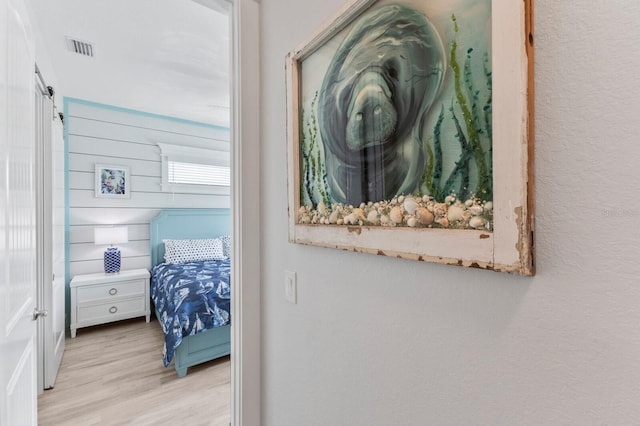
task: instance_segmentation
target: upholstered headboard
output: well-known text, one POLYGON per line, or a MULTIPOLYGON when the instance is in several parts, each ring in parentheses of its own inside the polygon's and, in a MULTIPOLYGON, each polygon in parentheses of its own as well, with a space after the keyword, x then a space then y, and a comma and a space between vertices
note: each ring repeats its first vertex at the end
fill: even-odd
POLYGON ((231 224, 231 220, 230 209, 167 209, 162 211, 150 221, 151 267, 164 261, 164 239, 197 239, 212 238, 230 234, 231 224))

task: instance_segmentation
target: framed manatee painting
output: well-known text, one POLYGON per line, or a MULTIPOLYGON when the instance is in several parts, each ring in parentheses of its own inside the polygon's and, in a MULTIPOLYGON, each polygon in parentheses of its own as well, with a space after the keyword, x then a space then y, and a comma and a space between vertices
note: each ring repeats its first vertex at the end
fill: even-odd
POLYGON ((533 239, 532 1, 464 0, 359 0, 348 3, 286 58, 287 92, 289 238, 292 242, 374 254, 530 275, 534 274, 533 239))

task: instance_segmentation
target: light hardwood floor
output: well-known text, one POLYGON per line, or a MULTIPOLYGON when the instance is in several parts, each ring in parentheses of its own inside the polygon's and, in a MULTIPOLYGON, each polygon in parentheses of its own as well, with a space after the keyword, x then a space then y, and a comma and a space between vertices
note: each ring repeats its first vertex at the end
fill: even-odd
POLYGON ((186 378, 178 378, 173 366, 164 369, 162 362, 163 335, 159 324, 153 317, 150 323, 138 319, 79 329, 76 338, 67 340, 61 367, 53 389, 45 391, 38 399, 39 425, 74 425, 203 425, 228 426, 230 416, 230 356, 189 368, 186 378))

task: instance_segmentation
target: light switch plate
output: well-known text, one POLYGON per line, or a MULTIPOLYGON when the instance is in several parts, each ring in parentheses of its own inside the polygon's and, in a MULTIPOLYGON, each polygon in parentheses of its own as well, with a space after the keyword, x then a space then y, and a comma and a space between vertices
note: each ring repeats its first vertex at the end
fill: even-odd
POLYGON ((293 304, 297 304, 297 283, 296 272, 290 271, 285 271, 285 299, 293 304))

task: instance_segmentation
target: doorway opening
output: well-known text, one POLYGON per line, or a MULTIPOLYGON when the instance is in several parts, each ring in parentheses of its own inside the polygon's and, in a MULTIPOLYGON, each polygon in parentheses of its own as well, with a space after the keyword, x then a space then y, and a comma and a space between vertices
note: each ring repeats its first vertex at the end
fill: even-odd
MULTIPOLYGON (((76 220, 78 215, 75 213, 81 213, 80 215, 89 212, 87 211, 81 212, 81 209, 85 209, 89 210, 91 207, 73 207, 78 206, 77 202, 79 195, 81 191, 85 192, 87 196, 90 195, 86 192, 92 191, 92 187, 94 184, 92 180, 83 184, 84 186, 80 188, 75 187, 76 183, 73 179, 78 179, 82 177, 81 173, 85 173, 87 175, 91 173, 90 171, 84 171, 84 172, 76 170, 72 172, 74 176, 69 176, 69 180, 71 185, 70 191, 77 191, 69 195, 69 208, 74 210, 68 212, 69 220, 76 220)), ((84 219, 80 219, 81 224, 71 225, 72 226, 76 226, 79 228, 84 227, 80 233, 68 232, 72 240, 69 243, 70 247, 69 252, 71 258, 76 253, 80 252, 80 254, 87 252, 82 250, 82 249, 87 247, 87 251, 93 250, 95 258, 96 247, 91 247, 91 241, 89 241, 89 229, 94 225, 90 223, 86 223, 86 216, 84 219), (77 235, 79 239, 75 239, 77 235)), ((99 259, 87 259, 83 260, 78 260, 78 265, 71 265, 67 268, 69 273, 68 279, 70 279, 75 275, 74 272, 80 272, 84 273, 85 271, 78 269, 74 269, 74 266, 78 266, 80 263, 87 262, 85 263, 87 266, 90 262, 99 263, 99 259)), ((133 253, 130 257, 125 256, 125 253, 123 249, 123 265, 127 259, 136 261, 140 261, 140 259, 133 259, 136 258, 141 258, 145 255, 137 255, 140 253, 133 253)), ((99 42, 96 42, 95 57, 98 58, 100 57, 104 49, 104 45, 99 42)), ((80 95, 80 92, 75 92, 71 90, 67 90, 64 95, 72 99, 75 95, 79 97, 76 99, 81 99, 80 96, 84 99, 84 95, 80 95)), ((70 146, 68 146, 68 156, 87 156, 87 154, 79 154, 70 146)), ((127 212, 127 214, 130 214, 133 207, 128 207, 118 206, 120 212, 127 212)), ((200 1, 194 1, 195 5, 199 7, 206 6, 212 8, 204 4, 210 2, 200 1)), ((111 207, 106 207, 102 204, 98 204, 93 210, 105 210, 111 207)), ((134 180, 138 176, 138 181, 141 182, 147 178, 147 176, 140 174, 139 176, 133 175, 134 180)), ((139 239, 131 241, 129 247, 133 247, 132 241, 139 241, 135 244, 143 245, 139 242, 144 240, 144 238, 139 239)), ((102 156, 105 157, 117 157, 115 154, 103 153, 102 156)), ((151 78, 158 74, 154 72, 148 72, 147 75, 151 78)), ((214 101, 207 106, 211 107, 220 106, 214 101)), ((137 227, 141 229, 140 223, 134 221, 133 226, 137 227)), ((47 25, 52 25, 51 22, 56 20, 49 17, 47 25)), ((123 104, 111 102, 107 105, 115 105, 116 107, 123 104)), ((229 202, 229 208, 234 209, 232 199, 229 202)), ((69 139, 69 135, 67 132, 67 144, 71 145, 69 139)), ((210 4, 223 4, 226 2, 215 2, 215 1, 210 4)), ((68 118, 71 120, 73 119, 72 114, 68 114, 68 118)), ((176 69, 170 66, 169 69, 176 72, 176 69)), ((231 115, 229 108, 227 108, 227 114, 231 115)), ((92 120, 85 117, 85 121, 87 122, 92 120)), ((101 11, 95 11, 95 12, 99 16, 101 11)), ((188 119, 179 118, 186 121, 192 121, 188 119)), ((130 2, 126 5, 131 9, 130 2)), ((105 139, 115 139, 111 136, 105 139)), ((73 261, 70 257, 69 262, 71 264, 73 261)), ((152 19, 148 15, 145 19, 152 19)), ((71 162, 72 158, 68 158, 68 161, 71 162)), ((62 85, 63 89, 66 89, 65 85, 62 85)), ((69 302, 69 296, 67 296, 67 302, 69 302)), ((103 201, 98 200, 98 203, 102 203, 103 201)), ((234 238, 239 238, 235 236, 235 230, 234 232, 234 238)), ((38 3, 38 1, 34 0, 34 3, 38 3)), ((230 34, 230 29, 226 31, 230 34)), ((58 68, 54 64, 54 69, 58 68)), ((100 120, 93 119, 94 122, 100 120)), ((69 132, 68 128, 64 131, 69 132)), ((133 13, 133 10, 130 10, 130 13, 133 13)), ((84 177, 85 181, 87 178, 85 175, 84 177)), ((134 249, 130 249, 130 251, 135 251, 134 249)), ((86 273, 91 273, 90 271, 86 271, 86 273)), ((60 5, 56 5, 56 7, 60 7, 60 5)), ((34 9, 38 9, 38 7, 34 7, 34 9)), ((230 45, 230 37, 228 40, 230 45)), ((114 218, 118 215, 114 215, 113 218, 114 218)), ((136 143, 141 144, 140 141, 136 143)), ((134 185, 134 192, 135 190, 135 183, 134 185)), ((111 5, 112 8, 115 5, 111 5)), ((162 87, 158 88, 162 90, 162 87)), ((230 123, 228 127, 231 127, 230 123)), ((135 128, 135 125, 131 126, 135 128)), ((113 211, 109 212, 113 214, 113 211)), ((157 69, 153 71, 158 71, 157 69)), ((85 135, 84 137, 89 137, 85 135)), ((140 161, 145 161, 141 159, 140 161)), ((104 19, 104 16, 101 18, 104 19)), ((46 10, 46 6, 44 9, 46 10)), ((257 11, 256 14, 257 17, 257 11)))

